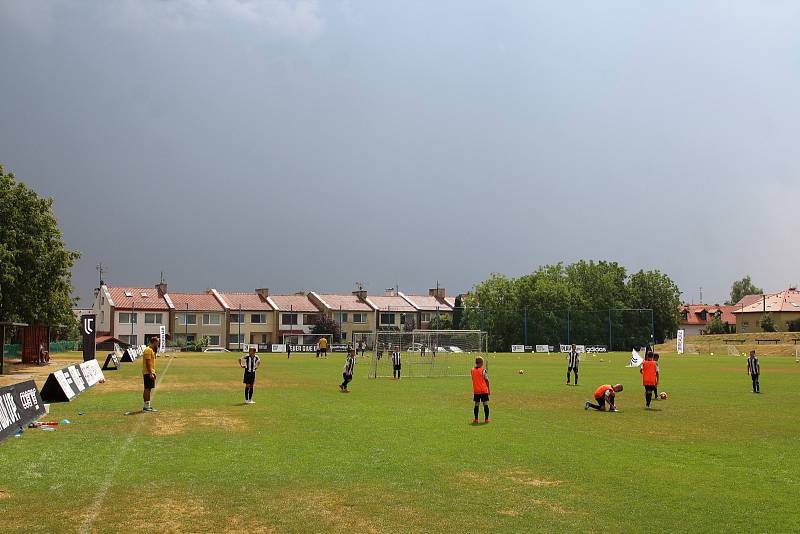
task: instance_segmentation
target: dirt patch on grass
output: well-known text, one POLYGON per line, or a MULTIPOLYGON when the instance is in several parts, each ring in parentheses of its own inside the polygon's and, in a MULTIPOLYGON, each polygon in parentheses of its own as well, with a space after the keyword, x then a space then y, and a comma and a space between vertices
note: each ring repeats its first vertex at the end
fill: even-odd
POLYGON ((10 492, 6 490, 0 489, 0 500, 9 499, 11 496, 10 492))
POLYGON ((379 526, 370 518, 362 516, 356 507, 347 503, 342 493, 323 490, 313 490, 304 494, 289 497, 286 504, 292 507, 296 514, 308 520, 317 521, 334 530, 341 531, 367 532, 374 534, 381 532, 379 526))
POLYGON ((224 413, 223 411, 211 409, 203 409, 196 412, 182 410, 177 412, 159 413, 152 420, 149 426, 150 433, 155 436, 171 436, 181 434, 194 427, 201 427, 219 429, 223 429, 227 431, 244 431, 249 428, 247 424, 242 418, 224 413))
POLYGON ((569 515, 584 515, 579 512, 568 510, 557 504, 540 499, 531 499, 530 502, 537 506, 545 508, 549 510, 553 514, 562 516, 569 515))
POLYGON ((457 478, 468 481, 473 482, 480 484, 490 484, 490 479, 488 476, 473 472, 469 471, 465 471, 457 474, 457 478))
POLYGON ((539 478, 527 471, 521 470, 515 470, 504 473, 504 477, 508 480, 515 483, 535 487, 555 487, 561 485, 563 481, 555 480, 550 480, 539 478))
POLYGON ((184 532, 195 532, 202 531, 199 525, 208 512, 201 500, 185 495, 172 495, 158 500, 150 500, 146 508, 148 512, 145 517, 131 516, 124 527, 126 531, 142 532, 153 530, 155 525, 159 531, 175 533, 184 532))
POLYGON ((497 512, 499 513, 498 514, 506 516, 515 517, 519 515, 519 512, 518 512, 514 510, 501 510, 497 512))
POLYGON ((188 423, 186 419, 178 417, 162 417, 154 419, 154 420, 150 427, 151 433, 155 436, 168 436, 180 434, 184 432, 188 423))
POLYGON ((209 409, 204 409, 197 413, 197 416, 201 425, 209 427, 220 427, 226 430, 241 430, 248 425, 239 417, 225 414, 219 410, 209 409))

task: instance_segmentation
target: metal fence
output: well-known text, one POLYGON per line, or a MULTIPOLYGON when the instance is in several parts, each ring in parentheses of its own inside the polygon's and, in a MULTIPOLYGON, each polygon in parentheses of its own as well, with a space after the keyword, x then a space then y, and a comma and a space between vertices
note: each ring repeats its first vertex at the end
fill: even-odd
MULTIPOLYGON (((77 341, 55 341, 50 343, 49 348, 50 354, 75 350, 79 349, 81 344, 77 341)), ((20 357, 22 353, 22 344, 3 344, 3 353, 5 358, 11 358, 20 357)))

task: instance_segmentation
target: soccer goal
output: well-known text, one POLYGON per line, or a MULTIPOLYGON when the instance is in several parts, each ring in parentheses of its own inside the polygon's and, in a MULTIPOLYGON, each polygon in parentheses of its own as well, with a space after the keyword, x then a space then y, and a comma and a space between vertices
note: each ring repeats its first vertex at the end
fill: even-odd
POLYGON ((732 356, 741 356, 740 352, 738 350, 735 345, 728 344, 727 347, 728 354, 732 356))
MULTIPOLYGON (((486 333, 478 330, 417 330, 410 332, 377 332, 371 359, 369 378, 387 378, 392 376, 393 370, 391 355, 394 350, 400 350, 402 368, 401 377, 405 378, 459 376, 469 376, 477 356, 485 356, 487 343, 486 333)), ((485 367, 489 361, 485 359, 485 367)))

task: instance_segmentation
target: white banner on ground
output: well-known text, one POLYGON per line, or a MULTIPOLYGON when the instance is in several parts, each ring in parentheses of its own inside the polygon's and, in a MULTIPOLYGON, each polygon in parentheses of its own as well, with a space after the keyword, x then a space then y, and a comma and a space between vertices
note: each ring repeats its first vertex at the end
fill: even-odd
POLYGON ((286 352, 286 344, 272 344, 271 351, 272 352, 286 352))
POLYGON ((525 346, 523 345, 512 345, 511 348, 511 352, 514 353, 524 353, 525 351, 525 346))
POLYGON ((677 353, 679 354, 683 354, 684 352, 684 340, 685 332, 682 328, 677 331, 677 353))
POLYGON ((162 325, 159 328, 159 336, 160 340, 159 353, 163 353, 166 352, 166 336, 165 327, 166 326, 162 325))
POLYGON ((631 357, 629 365, 626 367, 632 367, 630 368, 638 367, 643 363, 643 359, 635 349, 633 349, 631 353, 631 357))
POLYGON ((540 345, 535 345, 535 352, 540 353, 549 353, 550 351, 550 346, 548 345, 544 345, 538 344, 540 345))

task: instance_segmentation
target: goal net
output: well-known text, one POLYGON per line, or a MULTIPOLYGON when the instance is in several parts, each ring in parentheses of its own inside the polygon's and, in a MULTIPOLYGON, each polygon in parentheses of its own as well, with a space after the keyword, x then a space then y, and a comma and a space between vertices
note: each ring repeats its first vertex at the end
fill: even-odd
MULTIPOLYGON (((393 368, 391 356, 393 351, 398 350, 401 354, 401 377, 424 377, 469 376, 477 356, 486 356, 487 333, 476 330, 416 330, 411 332, 377 332, 371 358, 369 378, 378 378, 393 377, 393 368)), ((488 360, 484 364, 488 368, 488 360)))
POLYGON ((739 356, 741 355, 739 351, 736 347, 735 345, 728 344, 727 347, 728 354, 732 356, 739 356))

